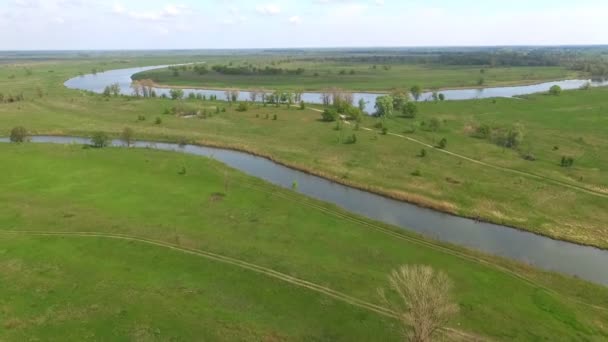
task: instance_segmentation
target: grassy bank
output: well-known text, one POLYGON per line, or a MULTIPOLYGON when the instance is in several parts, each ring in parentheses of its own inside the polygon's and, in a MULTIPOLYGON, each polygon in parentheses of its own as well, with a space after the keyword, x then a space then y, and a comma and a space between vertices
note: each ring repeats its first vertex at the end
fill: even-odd
MULTIPOLYGON (((561 338, 602 340, 608 333, 601 322, 608 319, 607 312, 570 301, 564 296, 603 306, 608 305, 607 289, 569 278, 541 272, 493 258, 466 253, 466 257, 419 242, 412 236, 402 239, 343 218, 337 208, 319 203, 251 178, 208 159, 149 150, 103 149, 84 149, 80 146, 25 145, 0 145, 3 167, 0 221, 2 229, 120 234, 156 240, 239 259, 336 290, 367 302, 380 304, 376 289, 384 285, 386 273, 400 264, 430 264, 449 273, 456 283, 455 295, 462 312, 451 326, 464 331, 501 340, 557 339, 561 338), (501 270, 505 267, 532 280, 536 286, 501 270), (496 267, 480 264, 473 258, 488 260, 496 267)), ((27 337, 52 338, 74 324, 70 317, 87 317, 77 328, 70 330, 74 337, 134 334, 158 334, 159 338, 218 337, 230 330, 235 338, 276 336, 280 339, 391 340, 398 338, 390 319, 248 271, 161 248, 133 242, 110 241, 100 238, 54 237, 23 237, 3 234, 3 252, 0 256, 1 273, 11 286, 1 288, 5 338, 27 337)))

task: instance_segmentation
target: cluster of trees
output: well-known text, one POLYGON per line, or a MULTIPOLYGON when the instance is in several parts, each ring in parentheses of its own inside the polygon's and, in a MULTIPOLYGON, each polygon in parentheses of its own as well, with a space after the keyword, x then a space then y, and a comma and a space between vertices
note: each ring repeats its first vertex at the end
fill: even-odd
POLYGON ((364 114, 365 102, 362 98, 357 106, 353 105, 354 99, 352 93, 336 88, 332 88, 324 91, 321 95, 324 106, 327 107, 322 114, 322 120, 330 122, 337 121, 342 117, 348 120, 353 120, 357 122, 360 122, 364 114))
POLYGON ((482 124, 474 129, 472 136, 476 138, 488 140, 502 147, 513 149, 517 149, 523 142, 524 138, 523 127, 518 124, 508 128, 501 127, 497 128, 493 128, 486 124, 482 124))
POLYGON ((107 97, 114 96, 119 96, 121 92, 121 89, 119 84, 117 83, 115 83, 105 87, 103 92, 103 96, 107 97))
POLYGON ((25 100, 23 93, 20 93, 16 95, 10 94, 10 93, 6 95, 2 93, 0 93, 0 103, 9 103, 20 102, 25 100))
POLYGON ((204 75, 208 73, 209 71, 206 64, 199 64, 192 66, 192 70, 199 75, 204 75))
POLYGON ((250 65, 244 66, 218 65, 213 65, 212 70, 218 73, 226 75, 276 75, 287 74, 300 75, 304 73, 305 69, 301 68, 293 69, 283 69, 285 68, 267 66, 263 68, 250 65))
POLYGON ((569 68, 576 71, 586 72, 594 77, 608 77, 608 62, 604 60, 600 59, 584 59, 582 60, 573 62, 569 68))
POLYGON ((565 168, 569 168, 573 166, 574 164, 574 160, 572 157, 568 157, 564 156, 561 159, 560 166, 565 168))
MULTIPOLYGON (((411 101, 409 93, 401 91, 394 91, 391 95, 381 96, 376 99, 375 107, 376 111, 375 116, 382 117, 389 117, 397 113, 407 118, 415 118, 419 110, 415 102, 411 101)), ((412 93, 417 90, 415 97, 419 97, 421 92, 422 91, 412 88, 412 93)))
MULTIPOLYGON (((152 98, 158 97, 154 89, 154 81, 147 79, 143 80, 134 80, 131 85, 133 91, 133 95, 137 97, 152 98)), ((105 95, 105 90, 104 93, 105 95)))

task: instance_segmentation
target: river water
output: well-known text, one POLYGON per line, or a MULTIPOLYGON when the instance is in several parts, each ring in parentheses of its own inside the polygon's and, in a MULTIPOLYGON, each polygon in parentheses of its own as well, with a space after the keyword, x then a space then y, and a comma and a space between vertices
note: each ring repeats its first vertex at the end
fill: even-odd
MULTIPOLYGON (((608 80, 590 80, 576 79, 542 83, 533 85, 505 87, 497 87, 478 89, 458 89, 441 91, 447 100, 464 100, 503 97, 507 98, 517 96, 548 91, 553 85, 558 85, 565 90, 577 89, 589 82, 592 87, 603 86, 608 86, 608 80)), ((65 86, 72 89, 86 90, 98 93, 102 93, 105 87, 118 82, 124 95, 133 95, 130 86, 132 82, 132 75, 145 71, 168 67, 164 65, 112 70, 101 73, 85 75, 71 79, 65 82, 65 86)), ((383 94, 355 92, 353 96, 354 103, 358 103, 361 98, 366 102, 366 112, 373 113, 376 98, 383 94)), ((208 96, 213 95, 220 99, 226 99, 225 91, 219 90, 191 89, 184 89, 185 96, 192 93, 208 96)), ((317 92, 306 92, 302 94, 302 99, 307 103, 322 104, 322 94, 317 92)), ((239 91, 239 101, 250 101, 250 92, 239 91)), ((432 93, 426 92, 421 95, 420 101, 426 101, 432 99, 432 93)), ((169 94, 169 88, 155 88, 157 95, 169 94)))

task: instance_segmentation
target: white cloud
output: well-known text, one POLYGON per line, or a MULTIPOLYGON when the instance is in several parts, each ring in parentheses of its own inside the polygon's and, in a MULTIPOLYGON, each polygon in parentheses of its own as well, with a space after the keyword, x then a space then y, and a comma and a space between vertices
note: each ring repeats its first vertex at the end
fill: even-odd
POLYGON ((115 3, 112 8, 112 12, 116 14, 123 14, 126 12, 126 8, 120 3, 115 3))
POLYGON ((112 8, 112 13, 120 15, 125 15, 132 19, 146 21, 159 21, 166 20, 177 17, 184 14, 188 11, 188 7, 183 5, 169 4, 158 10, 137 11, 133 10, 128 10, 125 6, 120 3, 115 3, 112 8))
POLYGON ((274 4, 262 4, 264 5, 259 5, 256 7, 256 11, 260 14, 265 15, 277 15, 281 13, 281 9, 278 5, 274 4))
POLYGON ((295 16, 290 17, 288 21, 289 21, 289 23, 296 25, 300 25, 302 22, 302 18, 299 16, 295 15, 295 16))

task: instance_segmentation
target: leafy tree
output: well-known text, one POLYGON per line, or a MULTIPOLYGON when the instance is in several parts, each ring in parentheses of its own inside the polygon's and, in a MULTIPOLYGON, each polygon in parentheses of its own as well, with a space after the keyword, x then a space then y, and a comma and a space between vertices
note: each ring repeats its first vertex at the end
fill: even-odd
POLYGON ((394 107, 394 101, 392 97, 390 96, 380 96, 378 97, 377 97, 375 106, 376 110, 376 114, 375 115, 379 117, 389 117, 393 115, 394 107))
POLYGON ((445 95, 443 93, 439 93, 438 96, 438 97, 440 101, 444 101, 445 99, 445 95))
POLYGON ((366 108, 366 102, 362 97, 358 102, 358 106, 359 110, 362 110, 360 111, 364 112, 366 108))
POLYGON ((392 94, 393 100, 393 107, 395 111, 399 112, 403 111, 403 109, 408 102, 409 100, 409 96, 403 92, 395 92, 392 94))
MULTIPOLYGON (((393 271, 389 276, 389 293, 380 290, 380 296, 385 305, 396 313, 405 337, 410 341, 419 342, 429 342, 433 340, 442 328, 446 327, 450 320, 458 311, 458 306, 453 302, 451 294, 453 286, 451 279, 443 271, 436 271, 430 266, 415 265, 411 266, 407 265, 393 271)), ((416 174, 421 175, 418 170, 416 174)))
POLYGON ((175 100, 179 100, 183 99, 184 95, 184 91, 181 89, 171 89, 170 91, 170 95, 171 99, 175 100))
POLYGON ((12 129, 10 135, 10 141, 14 143, 22 143, 26 141, 28 136, 27 134, 27 130, 23 127, 21 126, 17 126, 12 129))
POLYGON ((407 118, 415 118, 418 113, 418 106, 413 102, 407 102, 402 109, 402 111, 403 115, 407 118))
POLYGON ((555 85, 551 87, 549 91, 549 94, 555 96, 559 96, 562 92, 562 88, 560 86, 556 85, 555 85))
POLYGON ((418 101, 420 98, 422 94, 422 88, 418 85, 414 85, 410 90, 411 93, 415 100, 418 101))
POLYGON ((106 147, 109 143, 109 137, 103 132, 98 132, 94 133, 91 139, 92 146, 96 148, 101 148, 106 147))
POLYGON ((134 138, 134 130, 129 127, 127 127, 123 129, 123 130, 120 137, 123 143, 128 147, 129 147, 132 145, 134 138))

